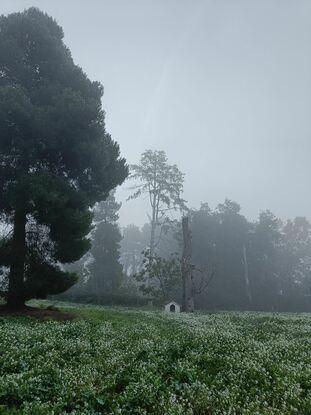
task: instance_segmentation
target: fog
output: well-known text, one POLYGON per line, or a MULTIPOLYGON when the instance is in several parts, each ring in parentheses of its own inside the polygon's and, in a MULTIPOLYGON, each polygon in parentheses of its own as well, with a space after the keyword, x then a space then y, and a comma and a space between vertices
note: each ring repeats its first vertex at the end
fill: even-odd
MULTIPOLYGON (((148 148, 165 150, 171 163, 176 163, 185 174, 185 197, 190 207, 199 207, 200 202, 207 202, 213 207, 227 197, 241 204, 243 214, 253 220, 261 210, 269 208, 280 218, 310 216, 311 78, 311 2, 302 0, 219 1, 141 0, 124 1, 38 0, 1 0, 0 12, 6 14, 35 5, 54 17, 64 29, 65 40, 75 60, 93 80, 99 80, 105 87, 103 105, 105 109, 107 129, 119 143, 122 153, 130 163, 137 162, 141 153, 148 148)), ((118 192, 118 196, 123 202, 120 218, 122 226, 132 222, 141 225, 147 221, 145 201, 140 200, 125 202, 130 184, 126 182, 118 192)))

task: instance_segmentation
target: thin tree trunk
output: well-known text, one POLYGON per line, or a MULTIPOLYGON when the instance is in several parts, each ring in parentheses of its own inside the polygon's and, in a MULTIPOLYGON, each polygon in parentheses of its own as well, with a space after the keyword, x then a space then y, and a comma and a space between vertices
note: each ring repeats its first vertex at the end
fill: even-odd
POLYGON ((23 307, 25 302, 24 283, 24 272, 26 249, 26 213, 22 210, 16 210, 14 217, 14 224, 12 246, 12 256, 13 260, 10 267, 9 280, 8 294, 7 301, 7 306, 11 308, 19 308, 23 307))
POLYGON ((154 253, 155 247, 155 229, 156 225, 154 221, 152 221, 151 224, 151 229, 150 246, 150 252, 153 256, 154 253))
POLYGON ((153 195, 152 210, 151 231, 150 240, 150 252, 152 256, 154 254, 155 246, 155 232, 157 223, 156 222, 156 215, 157 217, 156 210, 156 194, 153 195))
POLYGON ((244 244, 243 246, 242 252, 243 254, 243 258, 244 274, 245 283, 246 293, 250 306, 252 303, 252 297, 249 279, 248 261, 247 260, 246 246, 244 244))
POLYGON ((192 240, 191 232, 189 228, 189 221, 188 217, 183 217, 182 220, 183 240, 184 244, 181 267, 182 267, 183 298, 182 301, 182 308, 184 312, 194 312, 194 284, 192 270, 192 240))

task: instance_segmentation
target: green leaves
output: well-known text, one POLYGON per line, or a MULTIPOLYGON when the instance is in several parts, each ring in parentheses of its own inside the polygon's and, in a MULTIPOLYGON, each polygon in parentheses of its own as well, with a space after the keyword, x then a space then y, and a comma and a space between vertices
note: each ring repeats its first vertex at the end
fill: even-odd
POLYGON ((131 165, 131 173, 130 178, 138 180, 140 183, 135 186, 137 189, 130 199, 134 199, 145 193, 149 193, 152 207, 158 209, 158 214, 167 209, 174 209, 174 210, 185 207, 185 202, 181 197, 183 190, 184 174, 180 172, 177 166, 168 164, 167 156, 164 151, 154 150, 146 150, 141 156, 140 164, 131 165))
POLYGON ((180 287, 181 283, 181 273, 180 264, 174 256, 168 259, 163 258, 155 254, 151 253, 150 249, 148 249, 143 252, 143 267, 141 271, 133 276, 139 284, 139 288, 145 295, 150 296, 164 300, 167 299, 174 289, 180 287))
MULTIPOLYGON (((19 286, 24 279, 41 288, 35 292, 48 293, 48 286, 52 287, 56 276, 61 281, 61 273, 58 262, 71 262, 79 259, 89 248, 88 235, 91 229, 92 215, 89 210, 95 203, 105 200, 111 190, 124 181, 129 172, 125 160, 120 157, 119 146, 106 131, 101 99, 103 94, 102 85, 89 79, 79 66, 75 65, 68 48, 63 44, 63 30, 52 18, 33 7, 22 12, 0 17, 0 207, 0 214, 11 224, 17 208, 26 214, 26 258, 20 258, 21 265, 18 272, 19 286), (28 270, 20 276, 22 269, 28 270), (46 278, 46 289, 42 288, 46 278), (40 281, 34 282, 35 275, 40 281)), ((64 290, 74 280, 64 274, 64 290)), ((16 258, 16 247, 12 246, 10 255, 5 258, 16 258)), ((9 264, 12 270, 14 263, 13 259, 9 264)))
POLYGON ((26 299, 37 298, 45 298, 49 295, 53 295, 61 293, 67 290, 76 283, 78 278, 76 274, 62 271, 57 265, 46 263, 39 258, 38 262, 33 256, 26 273, 26 278, 24 286, 25 296, 26 299))
POLYGON ((294 414, 309 415, 311 406, 310 381, 310 320, 308 316, 247 313, 172 314, 134 310, 120 310, 98 307, 75 308, 71 305, 70 310, 79 313, 82 318, 66 322, 45 321, 41 322, 20 318, 0 319, 0 402, 4 413, 25 415, 40 414, 120 414, 180 415, 207 414, 290 415, 294 414))
POLYGON ((117 222, 118 218, 118 214, 121 204, 116 202, 114 192, 112 192, 105 202, 98 203, 93 210, 95 223, 92 235, 92 244, 89 261, 88 270, 90 274, 87 284, 87 288, 95 297, 100 298, 104 295, 113 295, 120 287, 123 276, 122 266, 119 261, 119 250, 122 237, 117 222))

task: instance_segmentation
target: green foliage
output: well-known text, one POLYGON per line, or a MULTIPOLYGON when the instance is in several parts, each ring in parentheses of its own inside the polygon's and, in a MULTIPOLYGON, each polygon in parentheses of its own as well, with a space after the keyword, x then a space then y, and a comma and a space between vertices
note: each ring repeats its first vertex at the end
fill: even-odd
POLYGON ((117 202, 115 198, 115 191, 112 191, 104 202, 96 203, 93 209, 94 220, 95 224, 102 222, 109 223, 115 223, 118 221, 119 217, 119 213, 118 213, 120 209, 122 204, 117 202))
POLYGON ((150 249, 148 249, 143 252, 143 266, 141 271, 133 276, 139 284, 139 288, 145 295, 164 300, 167 299, 174 289, 180 287, 181 283, 181 270, 179 261, 173 256, 167 259, 151 253, 150 249))
POLYGON ((80 313, 81 319, 64 323, 52 321, 38 322, 29 319, 13 318, 0 319, 0 403, 2 413, 24 415, 101 414, 202 415, 209 414, 290 415, 294 414, 309 415, 311 411, 310 354, 310 318, 305 315, 278 315, 265 313, 225 313, 180 315, 130 310, 119 311, 115 309, 96 307, 69 309, 80 313))
POLYGON ((298 218, 286 222, 282 221, 269 211, 261 212, 257 221, 250 222, 241 214, 240 207, 237 203, 227 200, 222 204, 218 205, 213 211, 205 204, 198 210, 191 213, 191 225, 193 236, 193 264, 199 268, 204 267, 214 271, 215 276, 209 285, 207 293, 202 295, 197 299, 199 307, 208 307, 222 309, 295 310, 310 310, 311 276, 311 227, 306 218, 298 218), (245 267, 243 253, 245 249, 248 272, 250 299, 248 295, 245 277, 245 267))
POLYGON ((96 205, 94 209, 94 217, 95 223, 91 238, 92 242, 90 253, 90 264, 88 267, 89 277, 87 286, 93 294, 99 301, 102 296, 116 293, 122 282, 123 273, 122 266, 119 261, 120 253, 120 242, 122 238, 117 221, 119 217, 118 214, 121 204, 116 202, 115 197, 115 192, 112 192, 107 199, 107 200, 96 205))
POLYGON ((4 258, 2 263, 11 267, 9 296, 15 301, 21 302, 30 294, 29 285, 39 287, 33 291, 45 296, 49 291, 55 292, 54 283, 59 280, 58 289, 67 287, 75 279, 63 273, 65 284, 61 284, 61 270, 59 264, 78 260, 89 248, 88 235, 91 229, 92 216, 89 209, 97 202, 105 200, 111 189, 123 182, 129 172, 124 159, 119 157, 119 147, 105 130, 104 112, 101 107, 103 88, 99 83, 90 81, 80 67, 74 64, 69 49, 63 44, 63 29, 51 18, 34 7, 22 12, 0 17, 0 194, 0 216, 13 225, 13 234, 1 249, 0 258, 4 258), (14 299, 14 289, 23 294, 14 299), (42 280, 35 283, 35 276, 42 280), (25 279, 26 285, 22 286, 25 279))
POLYGON ((39 262, 32 261, 27 274, 24 285, 25 295, 25 299, 38 298, 44 299, 49 295, 53 295, 61 293, 69 289, 71 286, 77 282, 77 275, 74 273, 64 272, 57 267, 43 262, 39 262))
POLYGON ((156 229, 161 228, 169 223, 167 215, 169 211, 180 210, 186 209, 186 202, 181 196, 183 192, 184 174, 180 172, 177 166, 169 164, 165 152, 156 150, 146 150, 141 156, 140 163, 131 166, 131 173, 130 178, 136 180, 136 184, 133 187, 134 192, 128 199, 135 199, 145 194, 148 196, 151 208, 150 222, 151 226, 150 245, 151 252, 153 252, 157 244, 155 239, 156 237, 156 229))
POLYGON ((151 200, 154 196, 160 213, 164 212, 164 209, 176 209, 184 206, 184 200, 180 197, 183 190, 184 174, 180 172, 177 166, 168 164, 167 156, 164 151, 152 150, 146 150, 141 157, 140 163, 138 164, 131 165, 131 174, 130 178, 135 179, 141 182, 141 184, 137 184, 135 193, 130 198, 136 198, 145 193, 149 193, 151 200))
POLYGON ((115 292, 122 282, 122 266, 119 262, 119 246, 121 238, 120 231, 117 224, 101 222, 97 228, 92 243, 91 254, 93 257, 93 261, 89 268, 90 270, 90 278, 88 283, 94 293, 99 296, 104 293, 106 294, 115 292))

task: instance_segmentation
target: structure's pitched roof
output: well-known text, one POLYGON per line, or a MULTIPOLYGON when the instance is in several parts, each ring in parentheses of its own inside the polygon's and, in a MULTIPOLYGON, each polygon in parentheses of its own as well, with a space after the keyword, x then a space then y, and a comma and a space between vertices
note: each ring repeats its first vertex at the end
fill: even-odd
POLYGON ((166 305, 171 305, 172 304, 180 306, 180 304, 175 301, 171 301, 165 304, 166 305))

